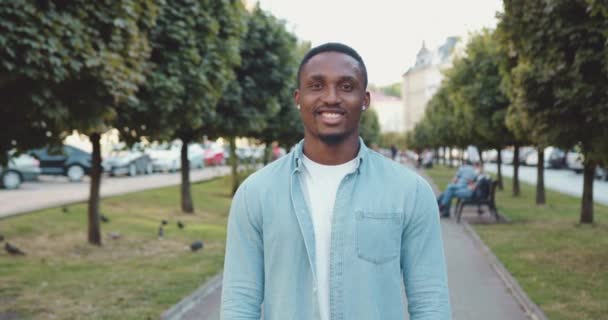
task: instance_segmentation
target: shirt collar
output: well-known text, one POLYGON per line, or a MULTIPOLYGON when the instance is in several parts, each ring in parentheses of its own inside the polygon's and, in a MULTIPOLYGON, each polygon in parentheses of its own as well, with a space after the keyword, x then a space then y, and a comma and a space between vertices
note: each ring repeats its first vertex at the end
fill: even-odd
MULTIPOLYGON (((367 157, 369 150, 360 136, 359 138, 359 150, 356 156, 357 160, 358 159, 356 168, 356 172, 359 173, 360 171, 361 165, 367 157)), ((301 169, 302 164, 302 160, 304 156, 303 151, 304 139, 302 139, 297 145, 294 152, 294 163, 295 167, 294 171, 298 173, 301 169)))

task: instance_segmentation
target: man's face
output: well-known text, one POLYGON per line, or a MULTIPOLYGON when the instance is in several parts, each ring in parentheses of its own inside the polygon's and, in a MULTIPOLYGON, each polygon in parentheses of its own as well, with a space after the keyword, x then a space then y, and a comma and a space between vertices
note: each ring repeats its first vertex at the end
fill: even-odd
POLYGON ((363 106, 367 107, 369 103, 369 93, 365 90, 362 72, 358 63, 355 59, 345 54, 337 52, 324 52, 314 56, 303 66, 300 76, 300 85, 294 95, 296 103, 300 105, 300 111, 307 138, 318 139, 327 144, 337 144, 343 142, 346 138, 358 135, 358 128, 363 106))

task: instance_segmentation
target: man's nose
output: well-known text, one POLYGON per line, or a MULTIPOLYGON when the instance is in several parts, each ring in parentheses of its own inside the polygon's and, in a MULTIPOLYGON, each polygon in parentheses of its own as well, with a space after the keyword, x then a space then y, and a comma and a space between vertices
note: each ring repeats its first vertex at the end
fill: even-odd
POLYGON ((340 97, 337 88, 329 86, 328 86, 324 93, 323 98, 323 102, 328 105, 335 105, 339 103, 340 101, 340 97))

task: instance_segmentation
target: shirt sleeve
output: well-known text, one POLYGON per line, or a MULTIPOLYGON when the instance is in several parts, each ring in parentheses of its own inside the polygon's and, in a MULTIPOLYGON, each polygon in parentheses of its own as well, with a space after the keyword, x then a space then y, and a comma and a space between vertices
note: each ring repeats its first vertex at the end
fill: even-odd
POLYGON ((234 319, 252 319, 259 320, 261 316, 261 306, 263 299, 264 291, 263 243, 261 223, 256 219, 252 219, 251 208, 246 201, 247 193, 246 186, 242 185, 236 193, 232 202, 228 222, 226 251, 224 267, 222 296, 221 319, 227 320, 234 319))
POLYGON ((407 297, 410 320, 451 320, 451 312, 445 262, 438 209, 434 194, 429 185, 420 178, 417 182, 417 188, 414 207, 404 228, 402 236, 402 245, 401 264, 403 268, 403 279, 407 297))

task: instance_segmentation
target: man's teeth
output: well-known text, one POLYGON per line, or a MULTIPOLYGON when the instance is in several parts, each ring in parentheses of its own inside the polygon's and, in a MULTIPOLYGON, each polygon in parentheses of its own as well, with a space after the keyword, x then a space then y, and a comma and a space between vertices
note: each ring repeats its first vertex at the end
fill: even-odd
POLYGON ((336 118, 341 116, 342 115, 338 113, 334 113, 324 112, 321 114, 325 117, 332 118, 336 118))

